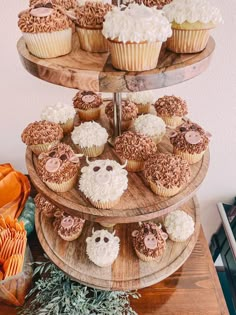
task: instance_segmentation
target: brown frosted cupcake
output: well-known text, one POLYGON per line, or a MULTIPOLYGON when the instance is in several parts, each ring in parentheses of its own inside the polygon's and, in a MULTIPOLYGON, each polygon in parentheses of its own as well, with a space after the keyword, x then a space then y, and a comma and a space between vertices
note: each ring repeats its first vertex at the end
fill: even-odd
POLYGON ((68 54, 72 48, 72 23, 65 13, 64 9, 58 6, 55 6, 50 3, 45 4, 45 7, 43 4, 35 5, 35 7, 29 9, 24 11, 19 14, 19 18, 18 25, 21 30, 28 49, 32 54, 40 58, 52 58, 68 54))
POLYGON ((77 3, 77 1, 75 0, 30 0, 30 1, 29 5, 32 6, 39 5, 41 4, 48 5, 48 3, 52 3, 51 4, 60 6, 66 9, 67 10, 74 9, 76 7, 77 3))
POLYGON ((175 95, 169 96, 165 95, 157 100, 154 105, 156 110, 157 116, 161 117, 165 122, 168 127, 173 128, 177 127, 178 126, 183 122, 182 120, 185 115, 189 113, 188 112, 186 101, 185 101, 179 97, 173 96, 175 95))
POLYGON ((208 147, 210 134, 204 131, 204 129, 197 124, 189 121, 184 123, 180 126, 175 129, 170 135, 170 141, 173 146, 173 153, 182 157, 190 163, 188 164, 194 164, 201 160, 204 154, 208 147))
POLYGON ((102 32, 104 16, 106 15, 106 13, 112 9, 111 5, 107 3, 92 1, 88 1, 83 5, 77 7, 75 11, 76 17, 76 31, 77 31, 80 43, 80 46, 83 50, 91 52, 108 52, 108 43, 106 39, 103 35, 102 32))
POLYGON ((158 225, 152 222, 143 222, 139 224, 139 229, 132 232, 132 239, 134 248, 137 255, 141 260, 146 262, 151 261, 159 261, 164 253, 166 246, 166 242, 168 235, 161 230, 161 224, 158 225))
POLYGON ((91 91, 79 91, 75 96, 73 99, 73 104, 75 109, 76 109, 80 119, 84 121, 88 121, 95 120, 99 119, 100 115, 100 106, 102 105, 103 101, 101 95, 95 93, 91 91))
POLYGON ((152 155, 156 152, 157 148, 155 142, 150 138, 146 136, 129 131, 124 133, 120 136, 116 138, 115 143, 115 150, 123 164, 127 159, 127 164, 126 169, 131 172, 136 172, 144 170, 144 162, 152 155))
MULTIPOLYGON (((142 2, 145 6, 150 7, 155 7, 160 10, 161 9, 167 4, 168 4, 174 0, 136 0, 134 1, 128 1, 130 3, 133 2, 137 2, 135 3, 142 4, 142 2)), ((124 3, 127 3, 127 0, 126 2, 124 3)))
POLYGON ((152 191, 159 196, 168 197, 172 196, 178 193, 183 187, 183 186, 189 182, 191 173, 190 167, 187 161, 182 158, 182 157, 171 154, 166 154, 162 153, 160 154, 154 155, 145 163, 144 174, 146 179, 149 183, 152 191))
POLYGON ((78 175, 78 169, 80 165, 80 162, 78 157, 71 148, 70 146, 62 143, 60 143, 53 147, 50 151, 40 154, 38 158, 38 163, 37 168, 38 174, 42 181, 52 190, 56 192, 65 192, 73 188, 77 181, 78 175))
POLYGON ((24 143, 37 155, 38 155, 43 152, 45 152, 52 148, 55 145, 60 142, 60 141, 63 137, 63 129, 57 124, 52 122, 46 121, 35 121, 34 123, 30 123, 23 131, 21 135, 21 138, 24 143))
POLYGON ((49 218, 55 217, 54 216, 55 213, 58 209, 58 207, 54 206, 49 200, 45 198, 42 194, 38 193, 34 199, 35 204, 37 209, 45 216, 49 218))
MULTIPOLYGON (((137 118, 138 113, 138 109, 136 105, 132 102, 128 100, 124 100, 121 102, 122 112, 121 128, 123 131, 130 128, 135 118, 137 118)), ((111 127, 113 127, 114 107, 113 101, 112 101, 106 105, 105 109, 105 113, 109 120, 111 127)))

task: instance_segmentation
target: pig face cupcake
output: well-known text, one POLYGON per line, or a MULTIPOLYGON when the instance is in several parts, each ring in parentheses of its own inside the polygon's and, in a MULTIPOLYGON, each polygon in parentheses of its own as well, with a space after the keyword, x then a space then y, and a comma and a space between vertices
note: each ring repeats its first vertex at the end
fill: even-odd
POLYGON ((205 130, 197 124, 189 121, 187 121, 170 134, 170 141, 173 146, 173 153, 187 160, 189 164, 193 164, 199 162, 202 158, 209 145, 209 138, 211 135, 207 132, 203 131, 205 130))
POLYGON ((138 114, 144 114, 149 113, 152 103, 153 105, 154 100, 154 96, 152 92, 150 91, 145 91, 141 92, 127 93, 127 100, 131 101, 132 102, 137 106, 138 110, 138 114))
POLYGON ((160 260, 165 250, 166 246, 166 242, 168 235, 161 230, 161 224, 157 225, 152 222, 143 222, 139 224, 139 229, 132 232, 132 239, 134 248, 137 255, 141 260, 146 262, 155 260, 156 261, 160 260))

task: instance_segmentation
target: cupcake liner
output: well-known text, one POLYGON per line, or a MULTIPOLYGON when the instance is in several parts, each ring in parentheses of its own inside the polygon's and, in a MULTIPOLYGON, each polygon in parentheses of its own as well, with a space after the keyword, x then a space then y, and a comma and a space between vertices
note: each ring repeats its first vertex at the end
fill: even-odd
POLYGON ((180 116, 182 117, 178 116, 171 116, 173 117, 165 116, 160 116, 159 114, 159 117, 161 117, 169 128, 173 129, 182 124, 183 122, 182 118, 184 117, 180 116))
POLYGON ((149 103, 145 104, 136 104, 136 105, 138 109, 138 114, 145 114, 150 112, 151 104, 149 103))
POLYGON ((138 251, 136 248, 134 248, 136 253, 140 260, 141 260, 145 262, 155 261, 159 261, 161 258, 161 256, 159 256, 155 258, 151 256, 147 256, 138 251))
POLYGON ((182 187, 176 187, 176 186, 172 188, 166 188, 163 186, 159 186, 155 183, 151 181, 149 182, 151 190, 156 194, 160 196, 166 197, 170 197, 175 195, 180 191, 182 187))
POLYGON ((90 147, 81 147, 78 145, 76 145, 76 146, 80 152, 84 154, 85 156, 92 157, 97 157, 103 153, 105 146, 105 144, 104 144, 100 146, 96 146, 94 145, 90 147))
MULTIPOLYGON (((124 131, 128 130, 132 125, 133 121, 134 120, 122 120, 121 123, 121 130, 124 131)), ((109 119, 109 122, 112 129, 113 129, 114 125, 113 123, 113 119, 109 119)))
POLYGON ((113 68, 114 67, 121 70, 132 71, 141 71, 150 70, 156 68, 162 43, 163 42, 153 42, 131 43, 126 43, 120 42, 113 40, 109 40, 109 47, 111 54, 113 68))
POLYGON ((100 111, 101 111, 100 107, 95 107, 97 108, 93 108, 86 110, 78 109, 79 118, 84 121, 87 121, 98 120, 100 116, 100 111))
POLYGON ((74 118, 70 119, 68 119, 66 123, 61 123, 59 124, 63 130, 63 133, 66 134, 70 133, 73 129, 74 127, 74 118))
POLYGON ((50 33, 22 33, 29 51, 34 55, 40 58, 53 58, 64 55, 70 53, 72 46, 72 28, 67 29, 50 33))
POLYGON ((168 238, 173 241, 176 242, 185 242, 191 235, 188 237, 184 239, 182 239, 174 237, 174 235, 168 233, 168 238))
POLYGON ((210 30, 208 29, 186 30, 188 29, 176 29, 172 28, 172 35, 167 41, 167 48, 172 51, 178 53, 194 53, 202 51, 206 46, 209 38, 210 32, 210 30))
MULTIPOLYGON (((138 172, 143 170, 144 169, 144 165, 145 161, 129 160, 127 160, 127 161, 126 170, 130 172, 138 172)), ((125 159, 121 158, 120 159, 122 164, 124 164, 126 161, 125 159)))
POLYGON ((81 235, 83 228, 81 228, 78 232, 73 234, 69 236, 67 235, 63 235, 59 233, 59 232, 58 230, 58 234, 63 240, 68 241, 72 241, 76 239, 81 235))
POLYGON ((190 164, 194 164, 200 161, 202 158, 205 152, 205 151, 202 152, 198 154, 199 153, 196 153, 192 154, 187 152, 183 152, 174 148, 173 151, 173 153, 177 155, 182 157, 183 158, 190 164))
POLYGON ((163 138, 165 134, 166 133, 161 133, 160 135, 152 136, 151 137, 151 138, 155 144, 156 144, 160 143, 163 138))
POLYGON ((107 52, 108 50, 108 43, 107 39, 103 36, 102 31, 102 29, 87 29, 79 27, 75 27, 79 38, 80 44, 81 49, 82 49, 89 52, 107 52))
POLYGON ((59 140, 56 140, 50 143, 38 144, 34 145, 30 145, 29 147, 33 152, 35 154, 38 156, 39 155, 43 152, 46 152, 52 148, 52 147, 60 142, 59 140))
POLYGON ((91 204, 95 207, 99 209, 109 209, 113 207, 117 204, 119 203, 120 199, 119 197, 118 199, 117 199, 113 201, 94 201, 90 199, 89 199, 91 204))
POLYGON ((75 185, 77 181, 78 174, 76 173, 72 178, 67 181, 60 183, 60 184, 47 181, 45 181, 45 184, 52 190, 56 192, 66 192, 72 189, 75 185))
POLYGON ((117 224, 111 223, 105 223, 99 222, 100 225, 106 228, 110 228, 115 226, 117 224))

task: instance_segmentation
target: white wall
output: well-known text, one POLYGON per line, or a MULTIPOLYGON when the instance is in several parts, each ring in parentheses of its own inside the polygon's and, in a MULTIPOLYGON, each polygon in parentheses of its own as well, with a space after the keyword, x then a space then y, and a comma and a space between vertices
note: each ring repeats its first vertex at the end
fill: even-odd
MULTIPOLYGON (((156 91, 156 95, 173 94, 185 98, 189 105, 191 118, 202 125, 214 135, 211 144, 211 163, 209 172, 198 194, 201 206, 201 217, 205 233, 209 241, 210 236, 217 228, 220 222, 215 203, 221 200, 230 201, 236 194, 236 169, 235 165, 236 145, 236 66, 235 62, 236 42, 235 30, 236 26, 236 0, 223 1, 219 0, 210 0, 221 9, 225 22, 214 31, 214 37, 217 44, 211 65, 206 72, 198 77, 179 85, 156 91)), ((76 91, 47 83, 28 74, 21 65, 16 48, 16 43, 20 35, 17 25, 17 14, 27 6, 28 0, 0 0, 0 7, 1 16, 0 23, 1 46, 0 53, 0 80, 1 84, 0 127, 0 142, 1 146, 0 157, 0 163, 11 162, 19 171, 26 172, 24 157, 25 153, 25 147, 20 138, 21 132, 28 123, 39 119, 41 110, 45 105, 52 104, 59 100, 63 102, 70 102, 76 91)))

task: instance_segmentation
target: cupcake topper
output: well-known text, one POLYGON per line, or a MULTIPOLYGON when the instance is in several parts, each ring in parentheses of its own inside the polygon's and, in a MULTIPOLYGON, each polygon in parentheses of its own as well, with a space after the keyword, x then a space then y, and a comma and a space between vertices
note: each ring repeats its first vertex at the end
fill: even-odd
POLYGON ((66 229, 70 229, 74 224, 74 218, 70 216, 66 216, 68 217, 64 217, 61 221, 61 226, 66 229))
POLYGON ((189 130, 191 131, 186 132, 185 136, 185 140, 190 144, 194 144, 193 145, 200 143, 202 139, 201 136, 201 134, 197 131, 189 130))
POLYGON ((45 17, 50 16, 53 12, 54 11, 53 8, 41 7, 37 8, 35 8, 30 11, 30 14, 35 17, 45 17))
POLYGON ((153 249, 157 248, 158 243, 157 240, 157 239, 153 233, 149 233, 149 234, 145 236, 144 241, 145 247, 148 249, 155 250, 153 249))
POLYGON ((89 103, 93 102, 95 100, 95 96, 93 95, 86 95, 82 97, 82 100, 83 102, 88 104, 89 103))
POLYGON ((53 173, 58 172, 56 171, 60 168, 61 164, 61 160, 58 158, 52 158, 48 159, 45 165, 45 168, 48 172, 53 173))

